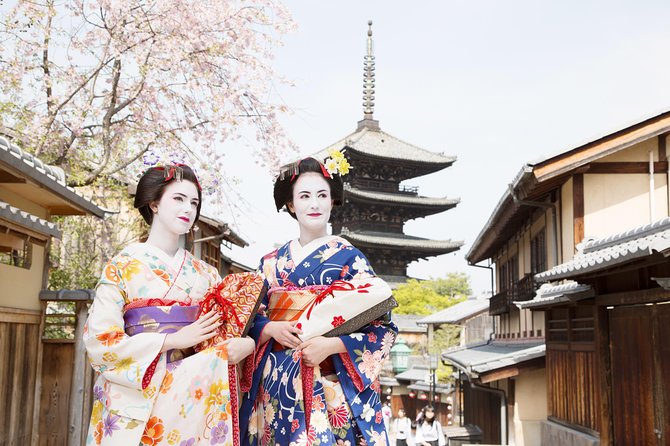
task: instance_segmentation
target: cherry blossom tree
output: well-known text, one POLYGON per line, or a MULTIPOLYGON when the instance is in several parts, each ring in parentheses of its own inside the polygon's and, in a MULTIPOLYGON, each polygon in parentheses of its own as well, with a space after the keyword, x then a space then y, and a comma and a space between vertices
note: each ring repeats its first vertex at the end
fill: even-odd
POLYGON ((17 145, 65 171, 70 186, 77 187, 98 204, 117 213, 102 223, 92 217, 64 217, 59 222, 64 238, 51 246, 52 264, 59 266, 50 272, 50 287, 63 288, 91 287, 102 265, 120 247, 143 231, 125 186, 135 181, 138 173, 156 162, 184 161, 195 168, 217 215, 240 200, 225 200, 236 192, 223 163, 225 149, 247 150, 271 170, 292 146, 278 120, 287 109, 272 92, 275 84, 283 81, 271 67, 273 52, 294 25, 284 6, 273 0, 0 0, 0 131, 14 138, 17 145))
POLYGON ((273 51, 294 25, 286 9, 274 0, 0 0, 0 125, 14 133, 23 147, 51 164, 63 167, 72 187, 94 185, 99 179, 135 176, 145 163, 178 159, 190 162, 201 172, 220 176, 224 171, 221 161, 220 145, 254 131, 257 143, 248 149, 256 152, 256 160, 272 168, 291 145, 277 118, 288 109, 281 102, 272 100, 272 84, 282 81, 271 67, 273 51))

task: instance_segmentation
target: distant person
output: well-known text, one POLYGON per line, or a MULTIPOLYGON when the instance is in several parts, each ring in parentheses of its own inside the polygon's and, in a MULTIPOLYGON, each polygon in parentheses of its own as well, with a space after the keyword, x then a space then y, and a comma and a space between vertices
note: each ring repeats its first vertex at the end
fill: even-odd
POLYGON ((387 432, 388 433, 390 429, 390 422, 392 415, 392 411, 390 406, 388 402, 386 402, 382 407, 381 411, 384 424, 385 428, 387 432))
POLYGON ((415 444, 412 440, 412 421, 407 417, 404 409, 400 408, 397 413, 397 417, 393 421, 391 430, 392 434, 395 439, 395 446, 412 446, 415 444))
POLYGON ((425 406, 421 412, 422 416, 421 417, 422 421, 417 424, 415 440, 417 445, 426 446, 445 446, 446 444, 445 437, 440 422, 435 419, 435 414, 433 406, 425 406))

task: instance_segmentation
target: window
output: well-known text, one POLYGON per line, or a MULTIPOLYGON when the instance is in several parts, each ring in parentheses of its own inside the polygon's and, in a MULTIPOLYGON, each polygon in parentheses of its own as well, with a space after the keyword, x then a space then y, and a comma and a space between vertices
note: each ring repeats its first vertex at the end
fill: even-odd
POLYGON ((217 244, 208 243, 204 242, 206 243, 202 243, 202 250, 201 254, 202 260, 214 267, 218 270, 220 270, 221 257, 220 246, 217 244))
POLYGON ((542 228, 531 240, 531 273, 536 274, 547 270, 546 238, 545 237, 545 228, 542 228))
POLYGON ((514 255, 501 265, 499 271, 499 292, 507 291, 510 292, 514 289, 515 284, 518 280, 519 271, 518 266, 518 256, 514 255))
POLYGON ((505 263, 500 266, 499 275, 498 291, 499 293, 507 290, 508 279, 509 275, 508 269, 508 265, 509 264, 505 263))
POLYGON ((0 225, 0 263, 28 269, 30 269, 32 257, 32 244, 29 236, 0 225))

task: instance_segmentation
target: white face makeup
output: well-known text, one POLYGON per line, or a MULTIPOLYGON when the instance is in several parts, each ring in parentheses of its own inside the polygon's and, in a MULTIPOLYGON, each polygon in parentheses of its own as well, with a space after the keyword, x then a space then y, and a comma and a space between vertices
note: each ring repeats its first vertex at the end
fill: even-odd
POLYGON ((197 208, 199 201, 197 188, 195 184, 186 180, 184 181, 173 181, 166 187, 160 200, 150 206, 154 214, 152 225, 152 229, 157 226, 163 231, 174 234, 180 235, 188 232, 193 225, 197 212, 197 208))
POLYGON ((321 174, 313 172, 307 172, 298 176, 293 187, 292 203, 288 203, 289 210, 295 214, 300 227, 301 239, 305 235, 309 235, 315 237, 326 235, 327 225, 333 205, 330 189, 328 182, 321 174))

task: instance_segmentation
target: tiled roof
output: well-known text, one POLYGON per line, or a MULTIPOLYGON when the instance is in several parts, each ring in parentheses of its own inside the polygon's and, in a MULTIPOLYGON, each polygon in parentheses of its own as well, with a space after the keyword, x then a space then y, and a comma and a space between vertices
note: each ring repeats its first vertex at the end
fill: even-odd
POLYGON ((517 307, 521 309, 528 308, 535 308, 539 307, 584 299, 594 295, 594 291, 591 286, 582 284, 572 281, 568 281, 559 285, 542 284, 533 300, 526 301, 514 302, 517 307))
POLYGON ((546 348, 545 343, 537 343, 513 344, 493 342, 489 343, 459 348, 442 354, 442 358, 451 363, 469 375, 477 375, 502 368, 514 365, 533 359, 544 356, 546 348))
POLYGON ((41 234, 58 238, 61 236, 61 232, 54 223, 47 221, 16 208, 3 201, 0 201, 0 218, 3 218, 15 224, 35 231, 41 234))
POLYGON ((89 289, 79 289, 77 290, 41 290, 39 293, 40 300, 45 301, 92 301, 95 296, 95 290, 89 289))
POLYGON ((19 171, 33 182, 46 189, 70 203, 87 212, 100 218, 105 217, 105 211, 80 194, 72 188, 67 186, 64 171, 58 167, 52 166, 46 164, 36 157, 24 151, 4 137, 0 136, 0 161, 19 171))
MULTIPOLYGON (((426 392, 430 392, 431 388, 431 383, 427 381, 417 381, 407 386, 408 389, 413 390, 426 392)), ((446 394, 451 393, 454 389, 452 384, 444 384, 436 383, 434 390, 437 393, 441 393, 446 394)))
POLYGON ((627 148, 642 141, 667 133, 670 129, 670 110, 626 126, 584 144, 525 163, 514 179, 508 186, 482 229, 472 244, 465 258, 471 263, 478 263, 494 255, 504 241, 518 229, 531 206, 525 206, 523 202, 527 200, 534 201, 558 187, 569 178, 569 173, 575 169, 627 148))
POLYGON ((522 187, 523 184, 530 182, 534 179, 532 165, 528 164, 524 164, 513 180, 504 191, 493 211, 475 239, 465 257, 470 263, 477 263, 486 258, 486 251, 482 252, 482 246, 486 246, 486 243, 491 242, 489 239, 495 240, 495 236, 498 232, 493 229, 499 225, 504 213, 515 213, 521 206, 514 198, 516 195, 515 190, 522 187))
POLYGON ((428 331, 426 327, 417 325, 417 321, 418 321, 425 317, 421 315, 397 314, 393 313, 392 319, 398 328, 400 335, 404 332, 409 332, 424 333, 428 331))
POLYGON ((201 214, 199 220, 208 225, 217 228, 222 231, 226 231, 223 238, 241 247, 245 247, 249 245, 245 240, 229 227, 229 225, 220 220, 210 217, 205 216, 201 214))
POLYGON ((456 324, 460 323, 466 319, 483 312, 487 311, 489 307, 489 299, 468 299, 424 318, 418 321, 417 323, 422 325, 447 323, 456 324))
POLYGON ((410 381, 428 381, 430 375, 430 371, 428 367, 424 366, 413 366, 415 367, 406 370, 396 375, 395 377, 397 380, 410 381))
POLYGON ((381 130, 372 130, 366 127, 349 135, 316 154, 315 157, 320 157, 325 159, 328 155, 328 151, 333 149, 338 150, 348 147, 361 153, 378 157, 441 165, 445 167, 454 163, 457 158, 440 153, 431 152, 401 140, 381 130))
POLYGON ((670 249, 670 216, 654 223, 638 227, 631 230, 607 237, 583 242, 583 250, 577 253, 572 260, 556 266, 547 271, 535 275, 535 279, 544 282, 573 277, 579 275, 600 270, 631 261, 635 259, 670 249))
POLYGON ((365 243, 398 248, 416 249, 432 253, 446 253, 454 251, 460 248, 465 243, 461 241, 441 240, 434 240, 408 236, 403 234, 393 235, 386 233, 360 232, 351 232, 346 228, 342 228, 340 235, 345 238, 353 242, 365 243))
POLYGON ((363 190, 353 187, 349 184, 345 184, 344 188, 346 192, 346 196, 350 196, 397 204, 403 204, 421 206, 430 206, 450 208, 454 207, 460 202, 460 198, 452 198, 442 197, 438 198, 419 196, 410 194, 398 193, 389 193, 363 190))

